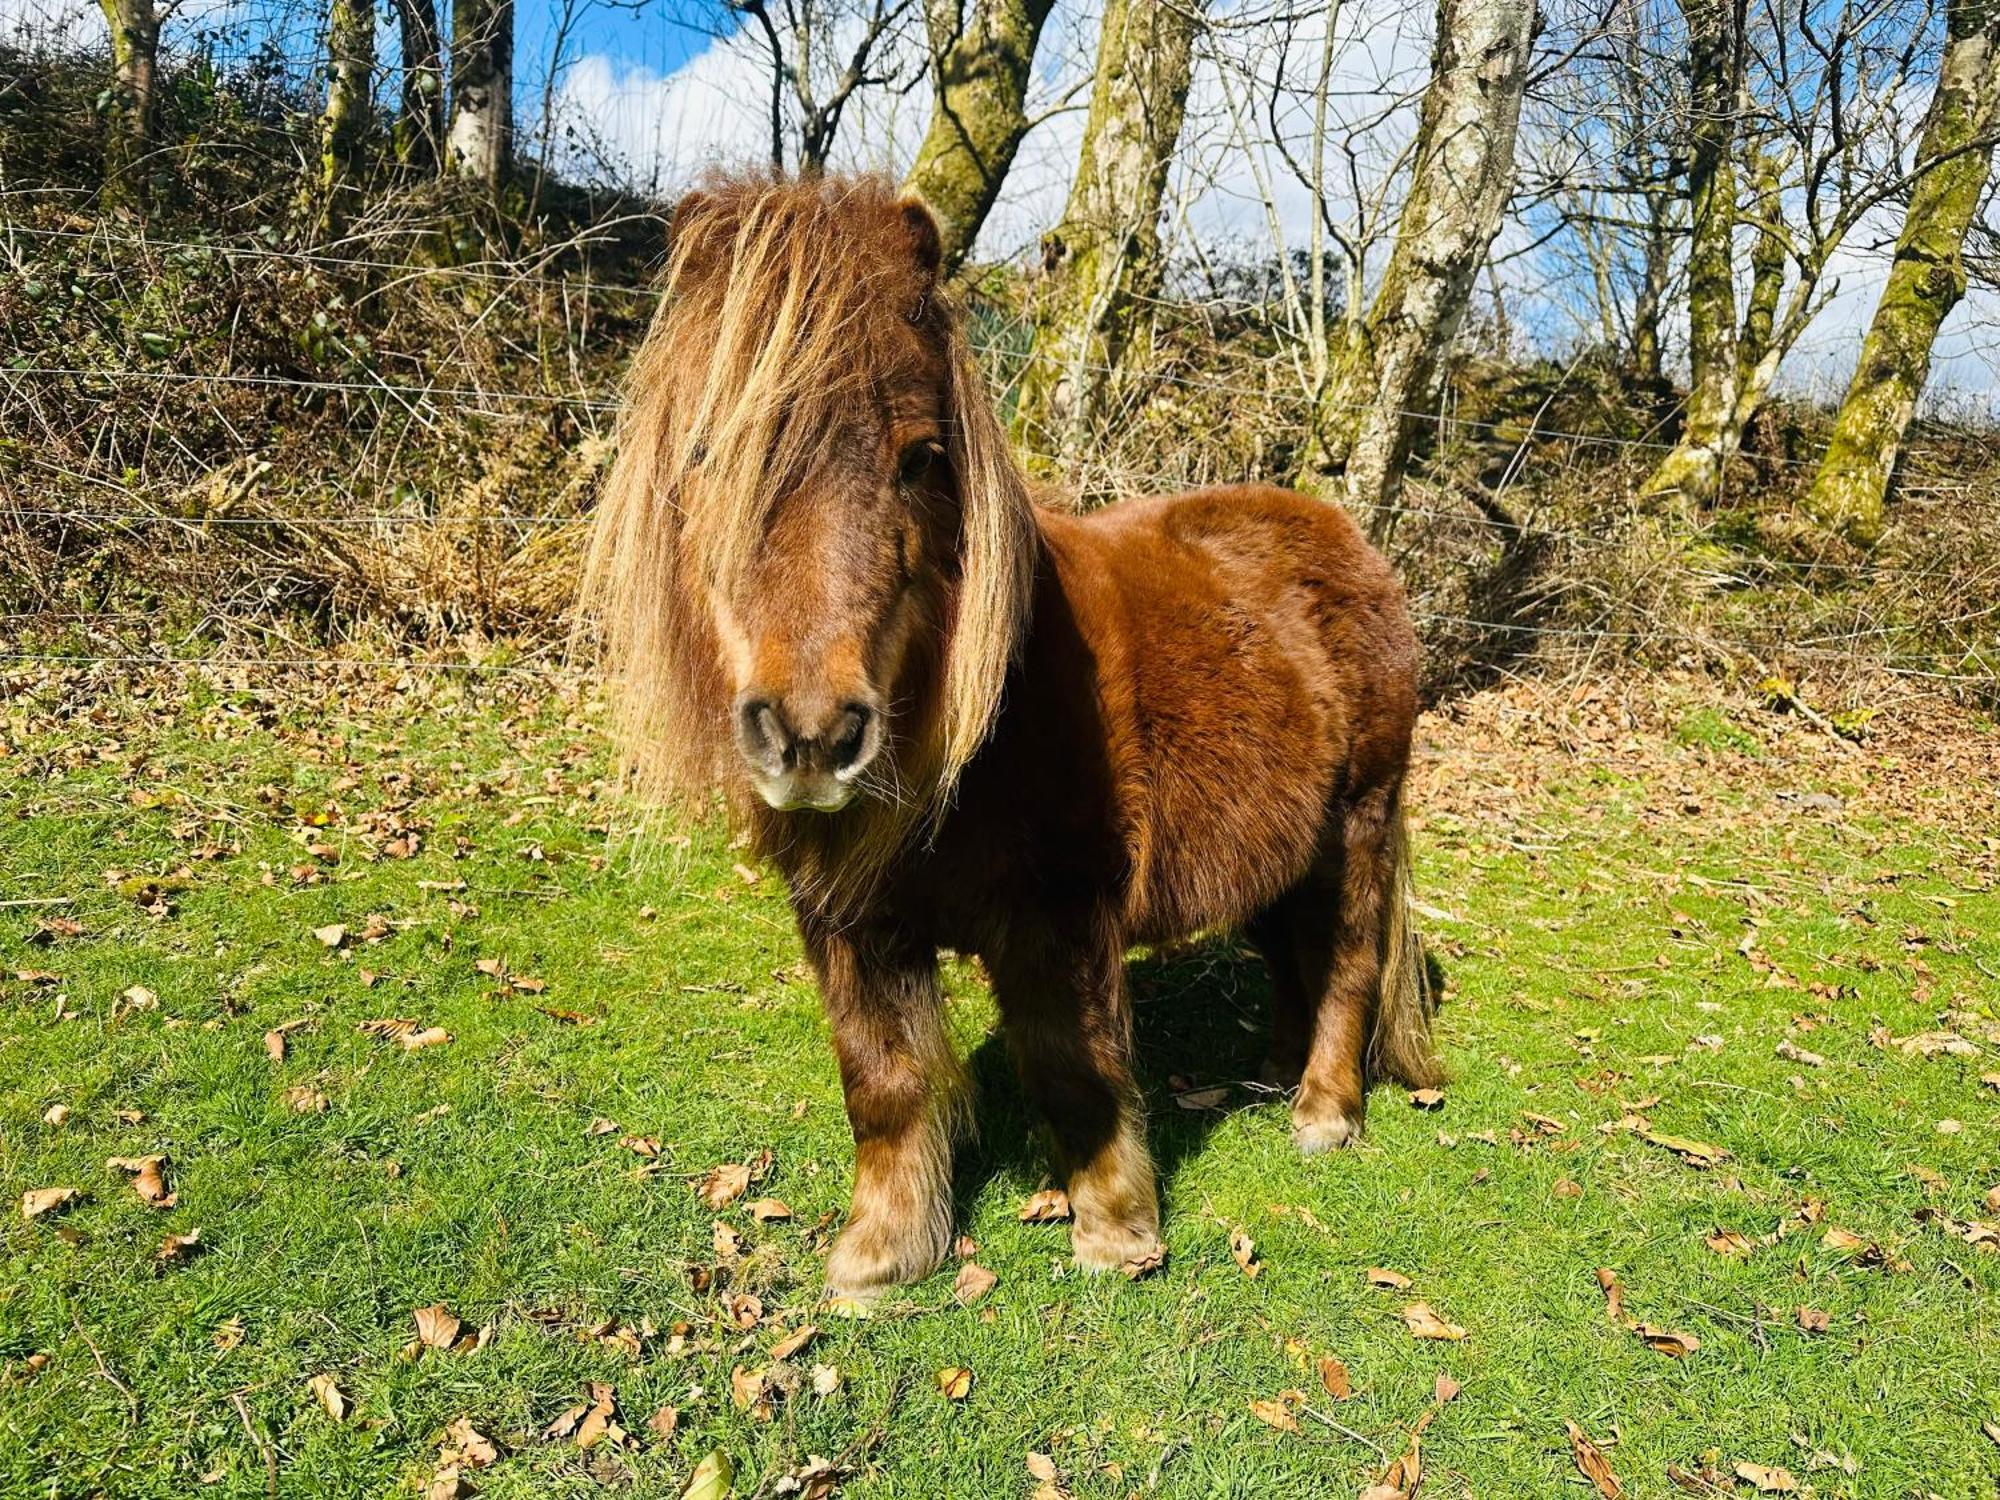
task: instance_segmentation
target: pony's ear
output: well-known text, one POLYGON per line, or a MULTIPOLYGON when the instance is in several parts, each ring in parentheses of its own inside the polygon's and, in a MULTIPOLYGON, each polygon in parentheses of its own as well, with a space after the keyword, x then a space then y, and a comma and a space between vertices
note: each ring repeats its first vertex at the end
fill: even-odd
POLYGON ((919 197, 907 196, 898 200, 897 206, 910 242, 911 251, 921 269, 934 280, 941 272, 943 251, 941 230, 930 208, 919 197))

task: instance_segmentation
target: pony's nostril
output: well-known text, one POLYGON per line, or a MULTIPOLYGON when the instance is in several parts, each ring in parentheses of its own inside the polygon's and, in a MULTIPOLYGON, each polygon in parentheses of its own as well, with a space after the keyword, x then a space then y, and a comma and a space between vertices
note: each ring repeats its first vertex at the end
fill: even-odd
POLYGON ((746 755, 753 761, 774 770, 790 765, 793 739, 775 705, 769 699, 753 698, 743 701, 738 712, 738 732, 741 745, 746 755))
POLYGON ((857 701, 846 704, 828 737, 829 760, 834 771, 844 771, 854 768, 872 752, 875 740, 875 714, 868 705, 857 701))

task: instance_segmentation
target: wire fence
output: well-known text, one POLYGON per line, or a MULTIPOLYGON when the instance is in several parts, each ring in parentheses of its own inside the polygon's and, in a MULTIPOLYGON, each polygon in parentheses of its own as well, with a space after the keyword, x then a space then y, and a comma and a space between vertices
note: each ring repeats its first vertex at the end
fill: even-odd
MULTIPOLYGON (((148 384, 164 388, 243 388, 395 404, 412 413, 488 418, 529 410, 577 412, 608 420, 622 404, 611 389, 519 389, 365 370, 345 376, 24 361, 0 366, 0 413, 31 386, 148 384)), ((547 270, 550 263, 580 248, 574 241, 522 266, 494 259, 423 267, 364 255, 145 236, 120 230, 0 226, 0 256, 24 268, 22 243, 71 244, 113 251, 276 263, 308 271, 381 274, 400 282, 453 278, 510 292, 536 290, 588 297, 658 298, 659 287, 547 270)), ((475 513, 433 513, 422 509, 238 514, 29 502, 0 508, 0 518, 12 523, 130 530, 348 532, 420 527, 456 532, 523 531, 580 524, 584 511, 484 509, 475 513)), ((287 650, 238 656, 129 650, 27 649, 0 649, 0 669, 333 670, 455 673, 539 679, 571 669, 562 655, 495 661, 389 654, 361 656, 287 650)), ((1803 557, 1751 561, 1730 556, 1728 535, 1699 527, 1686 538, 1690 548, 1713 545, 1716 557, 1682 557, 1666 571, 1700 589, 1753 588, 1762 574, 1839 583, 1895 580, 1914 588, 1948 579, 1971 598, 1985 596, 2000 579, 2000 564, 1967 566, 1950 555, 1912 566, 1893 561, 1803 557)), ((1518 645, 1676 644, 1697 653, 1764 666, 1754 646, 1679 626, 1638 629, 1603 620, 1561 623, 1420 608, 1413 612, 1420 626, 1451 628, 1518 645)), ((1663 439, 1465 416, 1440 408, 1396 412, 1406 419, 1520 450, 1558 445, 1642 455, 1669 452, 1676 445, 1663 439)), ((1390 515, 1467 526, 1508 539, 1600 549, 1619 545, 1615 524, 1596 531, 1413 498, 1383 509, 1390 515)), ((1900 621, 1859 619, 1849 629, 1800 634, 1781 643, 1784 659, 1840 663, 1909 631, 1900 621)), ((1169 367, 1145 371, 1143 381, 1254 402, 1309 398, 1308 392, 1169 367)), ((1877 660, 1876 669, 1921 683, 1994 685, 1996 653, 1965 652, 1959 662, 1877 660)), ((14 627, 59 625, 84 635, 135 622, 134 615, 51 610, 0 617, 0 647, 14 627)), ((106 464, 94 473, 23 450, 15 456, 47 472, 130 498, 145 491, 125 470, 106 464)), ((1170 490, 1201 482, 1197 475, 1147 472, 1099 464, 1095 471, 1127 489, 1170 490)), ((1992 623, 2000 611, 1995 603, 1927 622, 1960 630, 1992 623)), ((981 342, 974 347, 996 364, 1021 358, 1020 344, 981 342)), ((1793 469, 1815 466, 1817 456, 1759 455, 1758 463, 1793 469)), ((1280 360, 1271 362, 1281 379, 1297 379, 1280 360)), ((1094 374, 1126 373, 1107 366, 1085 365, 1094 374)))

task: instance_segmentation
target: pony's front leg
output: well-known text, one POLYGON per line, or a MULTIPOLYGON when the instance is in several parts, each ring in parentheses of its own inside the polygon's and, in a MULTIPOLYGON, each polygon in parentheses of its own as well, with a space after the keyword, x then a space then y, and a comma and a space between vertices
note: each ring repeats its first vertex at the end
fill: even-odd
POLYGON ((890 934, 839 932, 802 923, 809 956, 817 972, 834 1043, 857 1154, 849 1220, 828 1257, 827 1291, 830 1296, 855 1297, 924 1276, 940 1264, 950 1244, 952 1117, 963 1094, 959 1064, 944 1031, 934 955, 890 934))
POLYGON ((1131 1026, 1120 944, 1110 934, 1075 942, 1046 937, 1014 940, 988 960, 1009 1043, 1025 1087, 1049 1125, 1074 1216, 1073 1247, 1078 1264, 1090 1270, 1118 1269, 1134 1276, 1158 1265, 1164 1255, 1153 1166, 1145 1143, 1143 1105, 1131 1072, 1131 1026))

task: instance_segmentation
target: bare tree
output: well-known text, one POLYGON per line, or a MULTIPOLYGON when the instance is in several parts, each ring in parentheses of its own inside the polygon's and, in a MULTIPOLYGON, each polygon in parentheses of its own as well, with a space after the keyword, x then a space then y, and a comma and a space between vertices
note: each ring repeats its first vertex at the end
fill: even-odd
POLYGON ((452 170, 497 190, 511 169, 513 120, 514 0, 453 0, 451 50, 452 113, 448 146, 452 170))
POLYGON ((1514 181, 1516 137, 1536 22, 1535 0, 1440 0, 1430 82, 1423 99, 1409 187, 1400 216, 1395 247, 1365 320, 1351 320, 1318 403, 1303 457, 1303 481, 1324 491, 1337 484, 1350 503, 1373 512, 1379 527, 1400 487, 1420 403, 1430 396, 1498 227, 1514 181))
POLYGON ((156 105, 155 95, 161 16, 153 0, 99 0, 109 31, 114 71, 114 85, 106 126, 104 191, 108 203, 127 206, 145 201, 144 163, 152 148, 156 105))
POLYGON ((1095 76, 1080 158, 1061 222, 1042 240, 1043 274, 1035 295, 1033 349, 1021 382, 1016 429, 1044 455, 1067 456, 1078 452, 1141 328, 1145 303, 1159 288, 1162 271, 1160 220, 1166 185, 1185 113, 1200 13, 1176 0, 1107 0, 1098 45, 1095 76))
POLYGON ((372 0, 332 0, 329 8, 327 94, 320 122, 321 159, 317 185, 321 229, 336 227, 362 170, 364 150, 372 122, 372 96, 375 59, 375 21, 372 0))
POLYGON ((1873 543, 1881 529, 1885 499, 1902 443, 1925 383, 1937 330, 1967 289, 1964 242, 1986 187, 2000 118, 2000 0, 1951 0, 1938 79, 1916 155, 1917 172, 1891 269, 1806 504, 1811 514, 1859 543, 1873 543))
POLYGON ((956 270, 972 247, 1030 123, 1025 104, 1035 49, 1054 0, 928 0, 925 12, 933 81, 933 108, 927 131, 905 185, 925 199, 939 219, 947 274, 956 270))
POLYGON ((901 74, 898 41, 916 0, 867 0, 859 11, 845 0, 775 0, 732 0, 732 9, 754 21, 768 68, 770 164, 775 172, 786 170, 788 136, 795 136, 794 161, 799 172, 810 175, 826 170, 843 114, 861 90, 898 84, 901 74), (852 45, 841 42, 842 32, 852 33, 852 45))
POLYGON ((399 26, 401 57, 400 108, 393 135, 397 160, 412 170, 431 173, 439 164, 444 133, 445 96, 442 47, 436 0, 395 0, 399 26))

